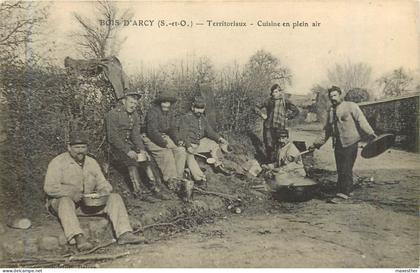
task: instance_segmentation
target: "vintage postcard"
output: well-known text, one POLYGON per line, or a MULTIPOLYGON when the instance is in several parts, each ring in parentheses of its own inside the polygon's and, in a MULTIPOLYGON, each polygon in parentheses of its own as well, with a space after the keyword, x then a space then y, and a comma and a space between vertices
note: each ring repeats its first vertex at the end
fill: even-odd
POLYGON ((420 9, 418 1, 408 0, 199 1, 17 1, 0 2, 0 267, 13 269, 34 268, 286 268, 389 268, 394 272, 416 272, 419 265, 419 182, 420 9))

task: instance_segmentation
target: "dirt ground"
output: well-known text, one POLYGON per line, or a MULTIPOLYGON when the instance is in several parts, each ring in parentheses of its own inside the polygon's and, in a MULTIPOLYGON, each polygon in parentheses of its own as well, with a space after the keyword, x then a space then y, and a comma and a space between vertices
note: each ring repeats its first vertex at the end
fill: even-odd
MULTIPOLYGON (((254 198, 245 202, 239 215, 225 210, 226 205, 219 199, 207 200, 211 197, 197 196, 191 206, 181 208, 185 211, 191 208, 203 206, 206 210, 216 212, 197 225, 192 225, 183 232, 161 233, 157 232, 145 234, 154 238, 150 244, 137 246, 114 246, 97 251, 111 255, 129 252, 128 256, 110 261, 84 264, 83 266, 104 268, 113 267, 260 267, 360 267, 364 268, 381 267, 419 267, 419 208, 418 204, 420 171, 418 167, 420 162, 419 154, 410 153, 393 149, 375 158, 367 160, 359 156, 354 169, 357 182, 354 194, 350 200, 341 204, 332 204, 327 202, 325 196, 333 190, 335 185, 335 164, 330 142, 306 161, 314 171, 314 176, 322 185, 320 194, 310 201, 298 203, 279 202, 271 198, 269 194, 253 191, 254 198)), ((247 181, 234 180, 218 175, 209 180, 209 190, 227 191, 232 194, 232 189, 246 188, 247 181)), ((317 126, 302 126, 291 131, 291 138, 311 144, 320 132, 317 126)), ((138 215, 143 224, 161 221, 157 218, 147 219, 148 215, 138 215)), ((162 209, 160 215, 173 212, 156 204, 149 204, 152 209, 162 209)), ((138 210, 133 200, 128 200, 130 215, 138 210)), ((53 227, 60 233, 60 226, 54 221, 53 227)), ((40 232, 45 231, 45 226, 35 228, 40 232)), ((52 216, 47 216, 51 224, 54 220, 52 216)), ((145 214, 145 206, 139 205, 145 214)), ((179 203, 169 204, 175 208, 179 203)))
MULTIPOLYGON (((179 234, 175 238, 155 244, 128 248, 132 255, 122 259, 95 265, 99 267, 339 267, 360 267, 364 268, 381 267, 419 267, 419 209, 418 204, 420 171, 418 167, 420 163, 419 155, 397 150, 389 150, 388 152, 369 160, 358 157, 354 170, 359 182, 351 200, 342 204, 331 204, 321 197, 302 203, 281 203, 269 199, 245 210, 243 214, 232 214, 218 220, 213 224, 202 225, 186 233, 179 234)), ((314 154, 313 167, 324 171, 320 178, 326 185, 335 183, 334 160, 330 142, 314 154)), ((293 138, 311 143, 319 132, 298 129, 291 133, 293 138)))

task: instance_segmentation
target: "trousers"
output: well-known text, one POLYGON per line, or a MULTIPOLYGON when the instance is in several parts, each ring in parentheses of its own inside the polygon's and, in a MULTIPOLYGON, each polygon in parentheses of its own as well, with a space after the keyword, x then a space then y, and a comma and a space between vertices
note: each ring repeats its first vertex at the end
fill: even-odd
POLYGON ((341 141, 337 141, 334 151, 337 171, 338 178, 337 181, 337 192, 346 194, 347 196, 353 189, 353 167, 357 157, 358 148, 358 144, 357 142, 347 147, 342 147, 341 141))
POLYGON ((106 214, 111 222, 117 238, 124 233, 133 230, 130 224, 127 211, 123 201, 120 195, 116 193, 111 193, 104 208, 101 208, 93 213, 89 213, 84 210, 80 202, 76 203, 69 197, 63 197, 55 199, 50 199, 48 203, 49 207, 57 214, 63 228, 66 239, 70 242, 76 234, 84 233, 80 226, 78 216, 85 216, 102 214, 106 214))
POLYGON ((151 141, 148 137, 144 136, 143 139, 145 145, 147 149, 155 160, 158 166, 161 171, 163 176, 163 180, 166 182, 173 178, 182 178, 184 171, 186 159, 186 155, 185 148, 183 147, 176 146, 170 137, 164 136, 170 148, 164 148, 159 146, 151 141))
MULTIPOLYGON (((213 140, 206 138, 201 138, 199 144, 192 144, 193 152, 196 153, 210 153, 211 157, 216 160, 215 166, 222 164, 221 160, 221 150, 219 144, 213 140)), ((189 169, 194 179, 198 181, 203 179, 205 176, 198 164, 196 160, 194 155, 190 153, 187 153, 187 157, 186 162, 189 169)))

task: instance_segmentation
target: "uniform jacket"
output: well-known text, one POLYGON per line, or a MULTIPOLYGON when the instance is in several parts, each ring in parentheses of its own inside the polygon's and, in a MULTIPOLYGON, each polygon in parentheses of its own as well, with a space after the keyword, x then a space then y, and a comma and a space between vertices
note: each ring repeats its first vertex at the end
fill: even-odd
POLYGON ((94 192, 109 193, 112 191, 112 187, 108 181, 105 178, 97 161, 91 157, 87 156, 86 155, 83 167, 78 164, 71 156, 68 151, 57 156, 49 163, 44 184, 44 191, 49 197, 56 198, 67 196, 71 197, 74 193, 78 191, 81 193, 90 193, 94 192))
POLYGON ((176 120, 172 111, 164 112, 161 109, 160 105, 153 104, 149 110, 146 116, 146 134, 149 139, 156 144, 161 147, 166 147, 168 143, 162 136, 162 134, 166 134, 173 140, 175 144, 178 142, 177 127, 176 120))
MULTIPOLYGON (((357 104, 353 102, 343 101, 337 106, 336 110, 337 122, 337 126, 340 140, 343 147, 347 147, 357 142, 361 139, 360 131, 362 131, 368 135, 374 134, 374 131, 366 119, 363 113, 357 104)), ((317 141, 317 144, 320 145, 324 144, 330 137, 333 137, 333 107, 331 107, 328 113, 328 117, 327 122, 324 128, 325 134, 323 138, 317 141)))
POLYGON ((108 142, 115 148, 127 154, 130 150, 134 150, 136 152, 140 152, 140 150, 144 150, 144 145, 141 137, 140 128, 140 117, 136 111, 129 115, 122 104, 112 110, 106 114, 105 119, 105 123, 107 135, 108 142))
POLYGON ((182 116, 180 120, 179 128, 180 138, 185 142, 186 146, 190 148, 191 144, 199 144, 201 139, 205 137, 209 138, 217 142, 220 140, 220 136, 210 125, 205 114, 198 117, 191 112, 189 112, 182 116))
MULTIPOLYGON (((274 109, 275 101, 271 98, 266 99, 263 103, 257 105, 255 109, 257 113, 262 114, 261 109, 265 108, 267 113, 267 118, 264 122, 264 128, 271 128, 272 126, 274 109)), ((288 119, 292 119, 296 117, 299 113, 299 112, 298 108, 287 99, 286 98, 282 98, 280 99, 284 104, 285 113, 283 115, 284 120, 288 119)))

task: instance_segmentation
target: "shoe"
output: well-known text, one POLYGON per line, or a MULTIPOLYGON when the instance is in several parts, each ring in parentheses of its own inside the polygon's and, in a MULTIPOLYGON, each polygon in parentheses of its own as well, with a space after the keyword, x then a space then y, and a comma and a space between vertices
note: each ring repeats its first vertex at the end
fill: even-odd
POLYGON ((87 241, 86 237, 82 234, 79 234, 75 236, 77 250, 81 252, 89 250, 93 248, 94 247, 91 243, 87 241))
POLYGON ((216 165, 214 169, 215 173, 221 173, 226 176, 231 176, 232 174, 232 172, 228 170, 222 165, 218 165, 217 167, 216 165))
POLYGON ((337 193, 336 196, 337 197, 341 198, 345 200, 349 199, 350 197, 348 195, 341 193, 337 193))
POLYGON ((337 204, 346 203, 346 202, 350 197, 345 194, 341 193, 338 193, 334 196, 336 197, 331 198, 328 200, 327 201, 328 203, 337 204))
POLYGON ((152 194, 153 198, 159 199, 162 200, 168 200, 172 199, 163 191, 162 192, 159 188, 155 188, 153 189, 152 190, 152 194))
POLYGON ((133 196, 144 202, 152 203, 156 203, 157 201, 157 200, 148 195, 143 193, 139 191, 137 192, 133 192, 133 196))
POLYGON ((147 242, 146 238, 142 235, 136 235, 133 233, 129 231, 124 233, 118 238, 117 242, 119 245, 130 244, 138 244, 145 243, 147 242))

